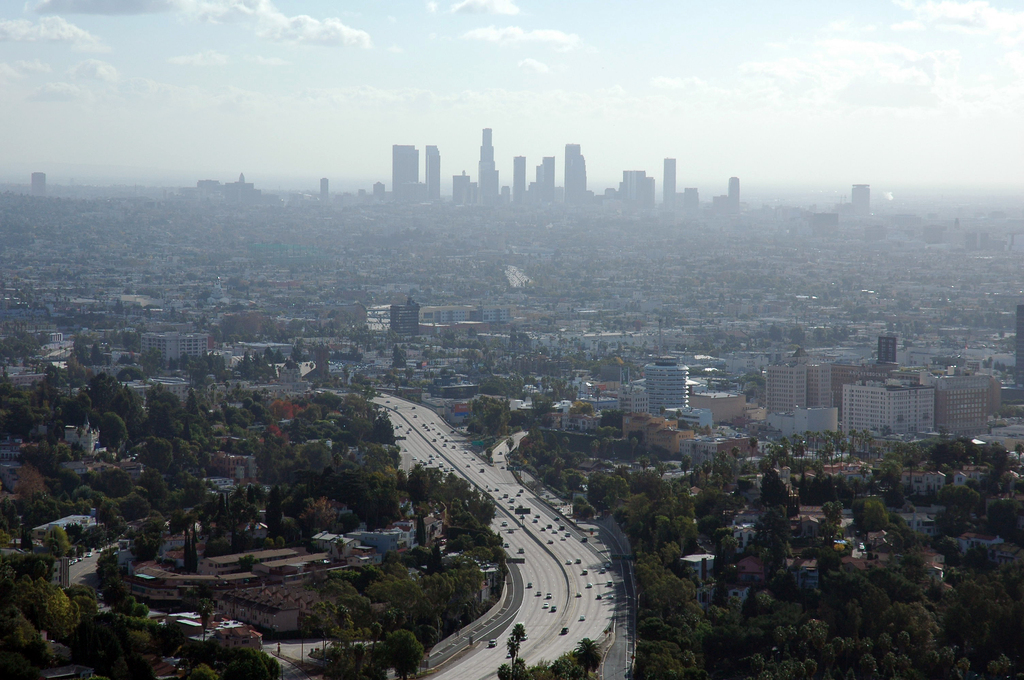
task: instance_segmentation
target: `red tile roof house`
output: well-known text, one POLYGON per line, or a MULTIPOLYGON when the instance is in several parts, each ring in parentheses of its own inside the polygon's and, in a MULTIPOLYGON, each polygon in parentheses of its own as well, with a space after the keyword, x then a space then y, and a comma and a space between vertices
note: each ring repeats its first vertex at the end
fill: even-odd
POLYGON ((738 572, 738 580, 747 583, 761 583, 765 582, 765 569, 764 565, 760 559, 754 556, 749 556, 738 561, 736 565, 738 572))

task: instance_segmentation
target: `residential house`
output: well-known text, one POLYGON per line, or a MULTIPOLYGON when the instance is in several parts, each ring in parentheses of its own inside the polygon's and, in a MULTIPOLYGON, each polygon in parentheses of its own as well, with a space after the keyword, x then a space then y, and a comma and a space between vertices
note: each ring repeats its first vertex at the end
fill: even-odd
POLYGON ((762 561, 756 556, 749 556, 738 561, 736 565, 738 573, 738 580, 743 583, 764 583, 766 579, 765 567, 762 561))
POLYGON ((946 475, 938 471, 927 471, 905 470, 902 474, 901 480, 905 489, 911 493, 919 495, 938 493, 946 483, 946 475))
POLYGON ((791 558, 786 560, 786 568, 794 577, 798 586, 803 589, 814 589, 818 587, 819 583, 819 576, 817 559, 791 558))

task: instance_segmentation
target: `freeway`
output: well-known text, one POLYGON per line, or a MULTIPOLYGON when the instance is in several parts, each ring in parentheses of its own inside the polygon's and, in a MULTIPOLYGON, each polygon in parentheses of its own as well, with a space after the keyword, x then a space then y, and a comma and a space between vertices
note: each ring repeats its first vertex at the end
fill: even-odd
MULTIPOLYGON (((520 578, 513 578, 513 588, 522 587, 521 605, 509 609, 504 621, 487 626, 485 639, 476 634, 465 652, 440 668, 435 676, 450 676, 465 680, 492 678, 498 666, 506 661, 504 638, 513 623, 524 623, 528 636, 519 653, 528 664, 554 659, 573 648, 585 636, 601 642, 624 599, 623 584, 608 562, 608 550, 588 531, 581 531, 531 490, 521 487, 505 464, 507 451, 502 447, 496 447, 491 465, 471 452, 464 439, 431 410, 392 396, 381 396, 374 400, 388 409, 397 435, 405 436, 400 442, 403 462, 441 468, 463 476, 495 501, 497 510, 493 528, 503 538, 508 556, 525 558, 518 568, 520 578), (518 504, 530 508, 530 514, 522 518, 513 513, 518 504), (488 646, 489 639, 497 641, 495 649, 488 646)), ((476 631, 472 626, 465 636, 476 631)))

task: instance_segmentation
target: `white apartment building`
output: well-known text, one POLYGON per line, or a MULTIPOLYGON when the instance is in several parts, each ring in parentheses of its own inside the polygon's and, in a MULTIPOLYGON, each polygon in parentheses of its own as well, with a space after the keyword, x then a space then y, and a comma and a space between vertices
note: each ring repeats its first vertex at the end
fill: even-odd
POLYGON ((170 332, 162 333, 148 332, 141 335, 141 349, 142 353, 155 349, 160 350, 164 362, 172 359, 177 360, 181 355, 196 356, 201 356, 212 349, 212 338, 204 333, 186 333, 170 332))
POLYGON ((660 415, 662 408, 688 408, 689 404, 687 391, 688 367, 678 363, 676 359, 669 357, 662 357, 644 367, 645 385, 648 396, 648 412, 654 415, 660 415))
POLYGON ((619 409, 626 413, 647 413, 649 409, 649 397, 644 385, 637 383, 631 383, 620 388, 618 393, 619 409))
POLYGON ((839 429, 838 422, 838 409, 834 407, 826 408, 797 408, 789 413, 770 413, 767 417, 767 422, 769 426, 780 431, 783 436, 789 437, 806 432, 816 432, 835 431, 839 429))
POLYGON ((843 385, 843 402, 842 431, 847 432, 854 430, 868 430, 878 433, 890 432, 896 434, 904 434, 933 431, 934 426, 935 390, 933 386, 889 384, 868 382, 843 385))
POLYGON ((792 363, 769 365, 766 370, 766 404, 768 413, 788 413, 797 408, 827 408, 833 406, 831 396, 831 364, 820 364, 798 361, 792 363))

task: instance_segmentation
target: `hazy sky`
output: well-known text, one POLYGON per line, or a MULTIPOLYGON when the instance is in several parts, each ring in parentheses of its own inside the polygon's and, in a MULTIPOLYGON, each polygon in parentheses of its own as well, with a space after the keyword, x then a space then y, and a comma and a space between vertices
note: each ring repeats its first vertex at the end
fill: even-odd
POLYGON ((511 184, 512 156, 527 155, 530 174, 542 155, 555 155, 560 176, 565 142, 581 143, 593 190, 620 180, 623 169, 645 169, 661 180, 661 158, 677 157, 679 186, 702 186, 702 195, 724 192, 729 175, 739 175, 746 186, 952 185, 1013 187, 1024 183, 1024 4, 1007 0, 734 1, 502 0, 419 1, 375 0, 0 0, 0 179, 19 180, 27 169, 47 170, 59 182, 61 164, 140 167, 140 183, 166 177, 183 183, 245 171, 249 180, 290 178, 304 187, 325 175, 339 188, 390 180, 390 146, 395 143, 440 147, 445 192, 453 175, 464 169, 475 177, 481 127, 492 127, 502 184, 511 184))

